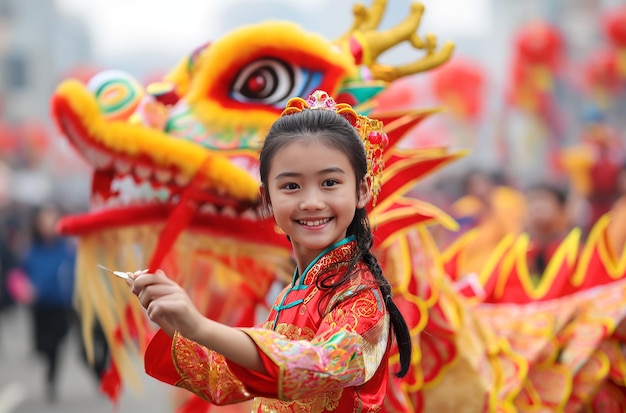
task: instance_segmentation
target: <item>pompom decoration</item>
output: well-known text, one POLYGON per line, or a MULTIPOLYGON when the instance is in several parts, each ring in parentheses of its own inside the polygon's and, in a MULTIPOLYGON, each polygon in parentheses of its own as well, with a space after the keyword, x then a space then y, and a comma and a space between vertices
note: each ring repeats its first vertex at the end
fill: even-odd
POLYGON ((117 70, 108 70, 99 73, 88 82, 87 87, 94 95, 98 104, 101 114, 106 121, 124 121, 129 119, 137 109, 145 94, 143 87, 134 77, 125 72, 117 70))
POLYGON ((321 90, 316 90, 305 100, 299 97, 292 98, 288 101, 286 106, 280 116, 285 116, 300 112, 307 109, 320 110, 330 110, 335 112, 345 118, 356 130, 364 146, 368 165, 368 173, 366 177, 370 186, 372 197, 372 204, 375 205, 381 186, 382 174, 384 167, 383 152, 389 142, 388 136, 383 130, 383 123, 378 120, 369 118, 363 115, 358 114, 349 104, 343 103, 336 103, 334 99, 326 92, 321 90))

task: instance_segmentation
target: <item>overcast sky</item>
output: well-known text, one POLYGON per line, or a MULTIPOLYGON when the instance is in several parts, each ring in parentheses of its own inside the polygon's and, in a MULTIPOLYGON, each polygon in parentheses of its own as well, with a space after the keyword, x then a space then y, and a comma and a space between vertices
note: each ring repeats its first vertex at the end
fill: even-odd
MULTIPOLYGON (((218 37, 238 26, 272 18, 288 19, 300 24, 305 28, 331 38, 343 32, 351 22, 351 9, 355 1, 349 0, 171 0, 56 0, 60 12, 80 18, 89 28, 93 42, 93 52, 96 60, 103 61, 123 55, 154 50, 167 54, 182 54, 200 44, 218 37)), ((432 31, 444 38, 455 38, 480 37, 488 30, 491 23, 490 0, 422 0, 427 9, 419 32, 432 31)), ((389 26, 406 16, 410 2, 406 0, 389 0, 383 25, 389 26)), ((372 0, 361 0, 368 6, 372 0)))

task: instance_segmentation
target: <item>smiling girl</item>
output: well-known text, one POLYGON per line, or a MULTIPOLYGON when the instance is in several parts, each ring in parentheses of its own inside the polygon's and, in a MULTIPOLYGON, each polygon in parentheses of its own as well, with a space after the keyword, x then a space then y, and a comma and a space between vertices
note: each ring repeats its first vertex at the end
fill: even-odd
POLYGON ((412 348, 407 325, 391 297, 391 288, 371 250, 373 238, 365 208, 378 191, 385 140, 381 124, 355 113, 348 105, 336 104, 325 92, 317 91, 306 101, 295 97, 269 131, 260 155, 261 194, 265 205, 279 228, 289 237, 297 265, 291 283, 279 296, 263 325, 256 328, 234 328, 206 318, 197 310, 184 290, 159 270, 155 274, 135 273, 135 279, 129 282, 151 319, 161 327, 145 353, 147 373, 167 383, 185 388, 214 404, 231 404, 255 398, 253 412, 377 412, 382 411, 391 374, 388 359, 393 346, 398 346, 401 369, 394 374, 402 378, 408 371, 412 348))

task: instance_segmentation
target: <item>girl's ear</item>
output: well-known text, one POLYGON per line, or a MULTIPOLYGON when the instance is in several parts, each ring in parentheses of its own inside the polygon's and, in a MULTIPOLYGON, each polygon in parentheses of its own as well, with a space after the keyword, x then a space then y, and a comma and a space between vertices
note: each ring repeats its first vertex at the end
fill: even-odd
POLYGON ((370 186, 367 180, 363 179, 360 184, 359 187, 357 204, 357 208, 363 208, 367 205, 371 198, 371 195, 370 186))

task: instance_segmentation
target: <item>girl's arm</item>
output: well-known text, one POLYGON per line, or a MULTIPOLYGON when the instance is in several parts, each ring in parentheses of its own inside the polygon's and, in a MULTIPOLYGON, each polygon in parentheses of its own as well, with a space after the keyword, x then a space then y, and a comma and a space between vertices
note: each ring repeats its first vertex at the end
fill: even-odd
POLYGON ((196 334, 192 333, 188 336, 182 335, 212 350, 221 354, 227 359, 232 361, 247 369, 256 371, 262 373, 267 373, 259 354, 256 346, 249 336, 241 330, 219 323, 207 318, 203 318, 199 324, 196 334))
POLYGON ((177 332, 182 336, 222 355, 226 358, 245 368, 262 373, 267 372, 255 345, 248 335, 239 329, 234 328, 204 317, 193 304, 185 290, 167 277, 163 271, 159 270, 155 274, 143 273, 136 273, 134 281, 129 281, 133 287, 133 293, 137 295, 142 305, 147 311, 149 318, 158 325, 171 337, 177 332))
POLYGON ((147 310, 149 315, 173 340, 166 337, 172 352, 148 351, 152 355, 157 354, 169 364, 158 366, 169 370, 175 378, 175 382, 165 381, 187 389, 210 401, 231 403, 238 398, 249 398, 253 395, 288 400, 304 399, 338 389, 361 385, 370 380, 381 364, 387 362, 386 354, 389 348, 389 320, 379 291, 375 288, 364 289, 358 282, 338 295, 332 310, 324 318, 312 340, 289 340, 283 335, 266 328, 237 329, 225 326, 203 317, 191 303, 186 293, 158 270, 156 274, 141 275, 136 279, 133 290, 147 310))
MULTIPOLYGON (((247 392, 256 396, 284 400, 308 400, 322 394, 350 387, 363 385, 371 379, 382 363, 386 363, 389 346, 389 320, 384 310, 384 305, 377 290, 365 290, 350 296, 339 303, 325 316, 314 337, 310 340, 290 340, 280 333, 267 328, 254 328, 242 329, 256 344, 256 350, 265 366, 266 374, 246 368, 231 360, 223 359, 227 369, 220 365, 219 370, 226 371, 241 381, 247 392)), ((215 390, 229 386, 229 380, 221 381, 219 387, 213 384, 216 366, 216 353, 175 333, 172 346, 174 370, 181 375, 187 389, 204 398, 211 399, 215 390)))

